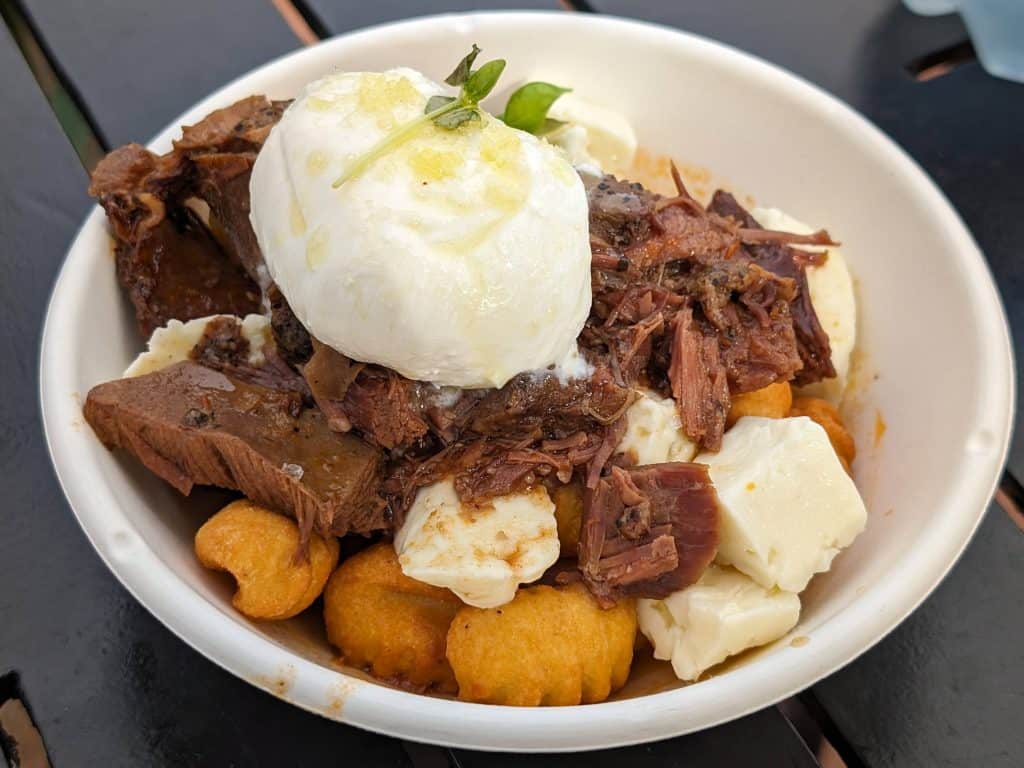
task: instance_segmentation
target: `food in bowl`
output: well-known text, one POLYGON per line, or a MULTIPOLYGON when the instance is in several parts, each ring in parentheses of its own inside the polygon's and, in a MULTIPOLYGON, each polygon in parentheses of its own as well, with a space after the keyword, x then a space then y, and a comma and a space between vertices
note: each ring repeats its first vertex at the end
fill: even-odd
POLYGON ((593 123, 604 111, 567 101, 551 113, 565 89, 534 82, 517 90, 499 118, 478 106, 502 71, 495 61, 474 69, 476 48, 446 80, 458 94, 410 70, 332 74, 312 83, 290 104, 254 95, 184 128, 172 151, 160 157, 135 144, 115 150, 96 168, 91 187, 111 221, 118 273, 149 346, 123 377, 92 389, 83 410, 100 441, 126 451, 186 495, 197 484, 234 489, 244 497, 202 526, 195 543, 201 561, 236 577, 238 610, 265 621, 289 617, 322 594, 328 637, 345 661, 391 683, 487 703, 534 705, 600 702, 624 684, 636 652, 669 661, 680 680, 694 681, 732 654, 786 635, 799 617, 799 594, 864 528, 867 513, 848 471, 855 449, 838 413, 854 341, 855 306, 850 275, 833 239, 769 209, 747 210, 727 191, 699 203, 673 169, 674 194, 665 196, 604 173, 601 166, 625 167, 636 144, 624 119, 593 123), (341 538, 370 545, 333 567, 341 538), (637 627, 654 649, 639 648, 637 627))

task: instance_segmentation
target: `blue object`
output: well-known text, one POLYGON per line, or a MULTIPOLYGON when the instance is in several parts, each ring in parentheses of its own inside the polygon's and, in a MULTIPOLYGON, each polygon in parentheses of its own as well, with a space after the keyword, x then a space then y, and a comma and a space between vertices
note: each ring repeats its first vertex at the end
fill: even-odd
POLYGON ((980 62, 987 72, 998 77, 1024 82, 1024 0, 904 0, 904 4, 913 12, 923 15, 937 15, 958 11, 963 18, 980 62))

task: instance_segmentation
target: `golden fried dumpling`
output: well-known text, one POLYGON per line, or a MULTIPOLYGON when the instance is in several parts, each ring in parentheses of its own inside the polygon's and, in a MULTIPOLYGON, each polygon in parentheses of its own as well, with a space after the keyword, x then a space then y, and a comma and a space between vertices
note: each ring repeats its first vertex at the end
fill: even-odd
POLYGON ((459 685, 459 698, 475 702, 522 706, 567 705, 601 702, 626 682, 632 661, 637 625, 634 600, 620 600, 613 608, 603 611, 581 583, 561 587, 537 586, 520 589, 512 602, 495 609, 460 608, 448 632, 447 656, 459 685))
POLYGON ((391 542, 381 542, 347 559, 332 575, 324 592, 324 611, 328 637, 331 643, 339 649, 346 663, 367 670, 383 680, 451 693, 455 691, 455 680, 445 656, 446 633, 454 615, 462 604, 452 592, 411 579, 403 574, 391 542))
POLYGON ((247 616, 257 619, 283 619, 291 617, 306 609, 320 594, 339 557, 338 539, 311 534, 305 558, 296 556, 299 551, 300 535, 296 522, 290 518, 262 507, 245 498, 231 503, 215 514, 200 528, 195 537, 194 546, 198 558, 205 567, 230 572, 235 579, 238 587, 232 601, 235 608, 247 616))

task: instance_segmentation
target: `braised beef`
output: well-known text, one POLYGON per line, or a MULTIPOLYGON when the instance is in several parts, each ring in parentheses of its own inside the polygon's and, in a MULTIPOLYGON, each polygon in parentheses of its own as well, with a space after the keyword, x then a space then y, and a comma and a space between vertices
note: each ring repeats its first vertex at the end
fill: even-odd
POLYGON ((668 375, 679 413, 682 427, 687 436, 703 448, 716 451, 720 446, 730 405, 730 397, 725 366, 721 362, 717 337, 698 328, 691 308, 687 307, 678 312, 674 322, 671 359, 668 375))
POLYGON ((118 380, 96 386, 88 393, 83 415, 104 444, 131 452, 149 469, 187 496, 194 485, 211 485, 238 490, 257 503, 293 514, 299 523, 304 541, 312 530, 332 536, 386 529, 390 523, 378 493, 383 455, 353 435, 339 435, 328 428, 324 416, 316 409, 303 408, 301 395, 252 385, 192 362, 183 362, 144 376, 118 380))
POLYGON ((105 209, 114 235, 118 277, 134 304, 141 333, 146 336, 170 319, 185 320, 216 313, 243 315, 258 310, 261 289, 266 288, 266 273, 248 218, 248 178, 256 153, 287 105, 255 95, 213 113, 194 126, 186 126, 171 152, 159 156, 134 143, 120 148, 106 156, 93 172, 89 191, 105 209), (215 238, 189 205, 196 196, 208 202, 215 238))
POLYGON ((154 226, 138 227, 144 234, 130 242, 121 240, 115 244, 115 261, 118 278, 132 302, 141 334, 146 337, 173 318, 183 321, 215 314, 246 315, 259 310, 259 290, 238 266, 231 261, 191 210, 180 209, 154 226))
POLYGON ((635 182, 621 181, 610 175, 600 176, 581 174, 587 192, 590 215, 590 236, 609 246, 622 247, 644 240, 651 234, 652 223, 651 219, 658 196, 635 182))
POLYGON ((253 95, 211 113, 194 125, 182 127, 182 137, 174 142, 174 149, 186 154, 201 152, 244 152, 258 150, 263 144, 272 127, 279 121, 284 111, 291 102, 287 100, 273 102, 262 95, 253 95))
POLYGON ((174 143, 175 151, 189 158, 195 169, 194 192, 209 205, 212 225, 220 233, 226 250, 262 289, 268 288, 269 280, 249 217, 250 204, 249 183, 251 172, 256 156, 270 130, 279 120, 289 102, 272 102, 261 96, 253 96, 210 114, 196 125, 183 127, 182 138, 174 143))
POLYGON ((632 401, 630 390, 616 384, 610 370, 605 366, 598 366, 588 379, 573 379, 563 382, 554 375, 523 374, 516 377, 502 388, 488 393, 473 410, 469 429, 478 435, 512 437, 517 436, 562 437, 580 430, 611 423, 619 418, 632 401))
MULTIPOLYGON (((791 322, 802 367, 794 371, 794 383, 798 385, 810 384, 837 375, 832 363, 830 344, 812 305, 805 269, 806 255, 800 256, 790 247, 777 239, 770 238, 761 243, 750 243, 746 245, 755 263, 774 274, 794 282, 795 287, 790 300, 791 322)), ((717 190, 708 208, 724 216, 729 216, 745 227, 757 230, 762 229, 760 225, 738 202, 729 192, 717 190)), ((789 238, 790 243, 796 241, 826 244, 831 242, 826 232, 804 238, 789 238)))
POLYGON ((337 432, 348 432, 353 426, 344 410, 343 401, 349 388, 365 365, 352 361, 329 346, 313 341, 313 355, 302 367, 302 374, 308 385, 314 400, 327 419, 328 427, 337 432))
POLYGON ((272 330, 277 346, 285 360, 293 366, 299 366, 307 362, 313 354, 312 337, 294 314, 279 288, 271 283, 266 292, 266 297, 270 305, 272 330))
POLYGON ((695 582, 715 557, 719 539, 719 512, 718 499, 704 464, 668 463, 624 469, 616 467, 593 488, 584 492, 584 515, 578 550, 579 567, 585 581, 595 597, 606 604, 621 596, 663 598, 695 582))
POLYGON ((265 289, 270 282, 257 241, 249 219, 250 205, 249 184, 255 153, 248 152, 235 154, 218 153, 197 156, 193 160, 196 171, 196 193, 209 205, 211 228, 218 233, 225 249, 237 263, 241 265, 252 280, 265 289))
POLYGON ((341 406, 353 425, 371 442, 386 449, 391 449, 412 443, 425 435, 429 428, 416 398, 416 393, 419 385, 388 369, 372 366, 364 369, 348 388, 341 406))
POLYGON ((265 342, 260 350, 259 362, 250 362, 250 342, 243 336, 241 320, 236 317, 221 316, 213 318, 207 323, 202 336, 188 355, 191 359, 206 367, 223 372, 234 379, 274 390, 296 393, 309 400, 311 396, 305 380, 283 360, 272 341, 265 342))

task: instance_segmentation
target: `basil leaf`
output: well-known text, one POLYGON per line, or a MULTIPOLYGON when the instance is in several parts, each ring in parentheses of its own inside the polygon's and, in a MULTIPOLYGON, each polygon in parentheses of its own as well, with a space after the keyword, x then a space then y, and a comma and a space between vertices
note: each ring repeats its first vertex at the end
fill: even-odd
POLYGON ((544 129, 548 111, 552 105, 561 95, 572 90, 543 82, 532 82, 524 85, 511 94, 502 118, 508 126, 536 134, 544 129))
POLYGON ((461 86, 468 80, 471 74, 471 67, 481 50, 474 42, 471 52, 464 57, 449 76, 445 78, 445 82, 452 86, 461 86))
POLYGON ((491 92, 501 75, 506 65, 505 60, 499 59, 488 62, 479 69, 472 73, 463 86, 463 92, 468 99, 473 102, 478 102, 482 100, 491 92))
POLYGON ((480 115, 478 111, 475 107, 470 106, 454 110, 455 111, 436 117, 433 122, 439 127, 452 130, 467 122, 475 120, 480 120, 480 115))
POLYGON ((428 101, 425 106, 424 113, 428 114, 433 112, 456 100, 455 97, 437 95, 433 95, 428 101))

